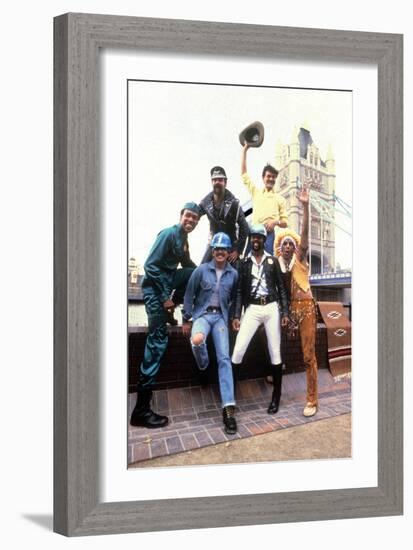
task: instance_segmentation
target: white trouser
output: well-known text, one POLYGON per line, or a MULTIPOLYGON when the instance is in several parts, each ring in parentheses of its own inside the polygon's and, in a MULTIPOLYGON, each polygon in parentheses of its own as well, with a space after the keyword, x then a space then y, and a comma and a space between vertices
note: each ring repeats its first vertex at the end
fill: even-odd
POLYGON ((266 333, 271 364, 276 365, 281 363, 280 343, 281 339, 280 316, 278 304, 276 301, 265 305, 256 305, 252 304, 248 306, 242 319, 240 328, 233 351, 232 360, 233 364, 240 364, 251 340, 260 325, 264 325, 266 333))

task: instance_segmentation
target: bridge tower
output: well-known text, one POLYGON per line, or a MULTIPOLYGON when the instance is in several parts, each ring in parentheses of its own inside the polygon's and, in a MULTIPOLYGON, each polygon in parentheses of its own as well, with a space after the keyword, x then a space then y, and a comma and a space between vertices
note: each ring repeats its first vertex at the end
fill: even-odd
POLYGON ((277 180, 277 187, 280 194, 285 198, 290 227, 299 233, 301 229, 302 207, 296 195, 298 187, 301 183, 307 183, 313 192, 311 196, 310 211, 310 226, 311 244, 309 252, 309 260, 311 267, 311 274, 335 271, 335 216, 334 212, 335 200, 335 161, 331 146, 329 147, 325 162, 321 157, 318 146, 314 143, 308 126, 304 123, 299 129, 295 127, 288 145, 278 142, 276 146, 275 165, 279 173, 277 180))

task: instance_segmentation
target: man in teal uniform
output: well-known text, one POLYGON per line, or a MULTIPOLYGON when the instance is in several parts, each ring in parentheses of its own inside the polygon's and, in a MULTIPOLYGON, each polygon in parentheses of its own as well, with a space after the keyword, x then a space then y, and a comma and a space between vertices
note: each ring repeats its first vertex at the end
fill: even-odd
POLYGON ((167 324, 177 304, 182 303, 187 283, 196 266, 190 258, 187 236, 198 224, 200 211, 198 205, 192 201, 185 204, 181 212, 180 223, 165 229, 158 234, 155 242, 144 265, 145 274, 142 284, 143 295, 148 321, 148 333, 145 346, 144 357, 139 369, 138 390, 137 402, 131 417, 131 425, 152 428, 164 427, 168 422, 168 418, 157 414, 151 410, 152 389, 157 376, 162 358, 166 350, 168 342, 167 324), (179 270, 178 264, 182 266, 179 270))

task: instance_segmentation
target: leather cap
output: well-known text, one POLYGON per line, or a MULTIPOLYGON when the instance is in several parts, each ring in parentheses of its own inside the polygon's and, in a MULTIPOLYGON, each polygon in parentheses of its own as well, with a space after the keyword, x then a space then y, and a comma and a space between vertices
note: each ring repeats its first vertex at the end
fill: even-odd
POLYGON ((258 121, 255 121, 247 126, 239 135, 239 140, 242 146, 247 142, 251 147, 259 147, 262 145, 264 138, 264 127, 262 123, 258 121))
POLYGON ((215 166, 211 169, 210 173, 211 175, 211 179, 219 178, 220 179, 222 178, 227 179, 226 173, 224 169, 225 168, 223 168, 219 166, 215 166))

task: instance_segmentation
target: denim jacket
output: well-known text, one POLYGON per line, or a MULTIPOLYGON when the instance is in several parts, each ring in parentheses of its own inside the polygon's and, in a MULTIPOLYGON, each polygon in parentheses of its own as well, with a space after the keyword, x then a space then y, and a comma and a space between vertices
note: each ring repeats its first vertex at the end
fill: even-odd
MULTIPOLYGON (((204 314, 210 303, 213 291, 217 281, 217 277, 215 269, 215 262, 213 260, 207 263, 202 264, 194 270, 188 283, 184 297, 183 318, 186 322, 191 319, 195 320, 204 314)), ((227 262, 226 266, 219 282, 219 300, 224 320, 228 322, 230 315, 230 308, 234 306, 236 294, 238 275, 237 271, 227 262)))

